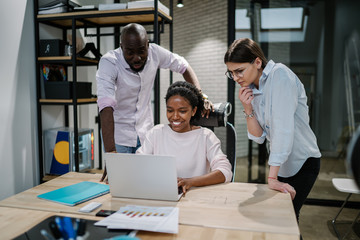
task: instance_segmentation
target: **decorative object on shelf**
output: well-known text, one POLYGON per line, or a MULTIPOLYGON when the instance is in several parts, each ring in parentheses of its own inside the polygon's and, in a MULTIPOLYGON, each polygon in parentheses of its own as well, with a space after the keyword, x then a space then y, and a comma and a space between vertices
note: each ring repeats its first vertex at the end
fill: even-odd
POLYGON ((102 56, 102 55, 95 46, 94 43, 86 43, 84 48, 76 54, 78 55, 76 56, 82 57, 86 57, 85 55, 89 53, 90 51, 95 57, 95 59, 100 60, 100 59, 102 56))
POLYGON ((65 41, 58 39, 43 39, 45 40, 40 40, 39 55, 40 56, 63 56, 66 43, 65 41))
POLYGON ((52 159, 51 164, 50 173, 53 174, 58 174, 60 175, 68 172, 69 170, 69 132, 59 131, 57 133, 55 144, 54 146, 52 159))
POLYGON ((76 39, 76 41, 74 45, 72 42, 72 33, 71 31, 67 31, 67 40, 68 44, 72 46, 73 48, 75 44, 76 53, 77 53, 82 49, 83 49, 85 44, 84 42, 84 38, 80 30, 78 29, 76 29, 76 35, 75 33, 76 39))
POLYGON ((66 44, 65 47, 64 52, 64 56, 72 56, 72 46, 68 44, 66 44))
POLYGON ((41 98, 46 98, 46 84, 50 82, 66 82, 67 80, 66 71, 64 66, 60 65, 46 64, 42 64, 40 68, 40 76, 41 94, 41 98))
MULTIPOLYGON (((73 128, 63 127, 59 128, 49 129, 44 131, 44 143, 45 165, 46 174, 53 174, 60 175, 66 173, 70 171, 75 171, 74 148, 74 132, 73 128)), ((94 142, 93 129, 78 129, 79 135, 79 170, 81 171, 93 168, 94 164, 94 142)))
POLYGON ((67 80, 66 73, 64 66, 60 65, 47 64, 43 64, 42 67, 42 76, 44 81, 65 81, 67 80))

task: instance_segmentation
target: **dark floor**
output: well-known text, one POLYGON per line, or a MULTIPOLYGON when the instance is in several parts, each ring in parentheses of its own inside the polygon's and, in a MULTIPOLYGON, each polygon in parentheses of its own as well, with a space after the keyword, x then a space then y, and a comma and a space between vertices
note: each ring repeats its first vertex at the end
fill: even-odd
MULTIPOLYGON (((335 240, 337 238, 332 226, 331 221, 336 215, 340 208, 340 207, 334 207, 315 205, 309 205, 305 204, 301 209, 299 227, 304 240, 335 240)), ((347 177, 345 167, 344 159, 333 158, 329 157, 323 157, 321 161, 321 169, 317 180, 311 192, 308 197, 317 200, 338 200, 343 201, 347 197, 347 193, 342 193, 336 190, 332 184, 331 179, 337 177, 347 177)), ((350 230, 345 239, 360 240, 360 218, 351 230, 350 225, 351 227, 350 221, 353 221, 360 212, 360 209, 345 208, 338 218, 337 228, 341 236, 343 236, 350 230)), ((248 182, 248 162, 247 158, 238 158, 236 170, 235 181, 240 182, 248 182)), ((254 161, 251 174, 251 179, 256 180, 263 172, 269 170, 267 166, 265 171, 263 168, 259 168, 256 162, 256 157, 254 161)), ((353 194, 349 200, 349 201, 360 202, 360 194, 353 194)), ((263 176, 260 180, 264 180, 263 176)))

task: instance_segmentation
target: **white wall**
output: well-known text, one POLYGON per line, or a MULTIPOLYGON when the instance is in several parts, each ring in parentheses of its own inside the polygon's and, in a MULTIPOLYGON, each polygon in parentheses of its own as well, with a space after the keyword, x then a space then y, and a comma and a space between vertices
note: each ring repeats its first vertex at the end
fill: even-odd
POLYGON ((1 99, 0 108, 0 200, 32 187, 38 184, 37 142, 36 107, 35 66, 33 7, 33 1, 21 0, 16 0, 12 1, 0 1, 0 31, 1 35, 0 46, 0 51, 1 55, 0 62, 0 85, 1 83, 0 92, 1 99))

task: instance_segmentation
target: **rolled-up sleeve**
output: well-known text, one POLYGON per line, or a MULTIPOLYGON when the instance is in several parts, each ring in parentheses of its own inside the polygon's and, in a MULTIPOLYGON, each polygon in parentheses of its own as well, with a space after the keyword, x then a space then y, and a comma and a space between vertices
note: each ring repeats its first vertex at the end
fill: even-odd
POLYGON ((111 61, 112 60, 107 58, 107 54, 100 60, 99 67, 96 74, 97 88, 97 95, 98 99, 97 101, 99 109, 99 111, 107 107, 111 107, 114 109, 116 105, 115 94, 116 82, 117 76, 117 72, 115 64, 111 61))
POLYGON ((259 144, 265 143, 264 142, 266 137, 266 133, 264 130, 262 134, 260 137, 253 136, 251 133, 248 132, 248 137, 249 139, 254 141, 259 144))

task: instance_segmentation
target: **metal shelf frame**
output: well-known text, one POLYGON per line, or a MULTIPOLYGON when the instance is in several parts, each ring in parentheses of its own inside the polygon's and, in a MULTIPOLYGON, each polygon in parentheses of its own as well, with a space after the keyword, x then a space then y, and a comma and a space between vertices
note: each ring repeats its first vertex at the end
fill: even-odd
MULTIPOLYGON (((40 182, 43 182, 44 172, 44 164, 42 122, 42 105, 64 105, 65 109, 65 126, 69 126, 69 120, 68 105, 73 106, 74 138, 78 140, 78 106, 85 104, 92 104, 97 102, 92 100, 82 101, 76 97, 77 66, 97 66, 98 61, 92 62, 87 59, 82 59, 71 57, 64 59, 61 57, 49 59, 39 57, 39 32, 40 24, 45 24, 62 30, 63 39, 66 39, 66 34, 69 29, 72 33, 72 42, 76 42, 76 29, 96 28, 96 36, 97 46, 100 46, 100 36, 101 38, 100 28, 105 27, 119 27, 124 26, 129 23, 134 22, 145 25, 153 25, 154 43, 160 44, 160 33, 163 33, 164 28, 164 24, 169 24, 170 28, 169 34, 170 44, 170 51, 173 51, 173 28, 172 24, 173 8, 173 0, 170 0, 170 16, 158 9, 158 1, 154 1, 154 8, 129 9, 102 11, 90 11, 72 12, 53 14, 40 15, 37 13, 38 9, 38 0, 34 0, 34 7, 35 38, 36 66, 36 83, 38 130, 38 145, 40 182), (73 98, 64 102, 41 99, 40 65, 44 63, 55 63, 72 67, 73 91, 73 98)), ((154 84, 154 92, 155 96, 154 107, 154 120, 155 124, 160 123, 160 92, 159 69, 154 84)), ((79 146, 78 141, 74 141, 75 145, 75 171, 79 171, 79 146)), ((100 138, 100 126, 99 128, 99 142, 98 146, 99 156, 99 169, 102 169, 102 161, 101 150, 102 146, 100 138)), ((76 56, 76 48, 72 47, 72 56, 76 56)), ((100 118, 98 114, 96 122, 100 125, 100 118)), ((170 70, 170 83, 172 83, 172 73, 170 70)), ((117 34, 114 30, 114 36, 117 34)))

